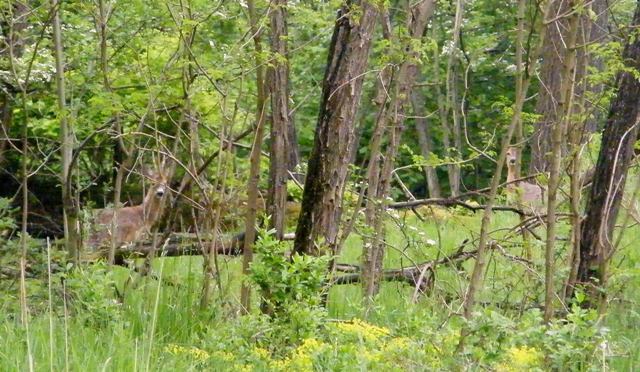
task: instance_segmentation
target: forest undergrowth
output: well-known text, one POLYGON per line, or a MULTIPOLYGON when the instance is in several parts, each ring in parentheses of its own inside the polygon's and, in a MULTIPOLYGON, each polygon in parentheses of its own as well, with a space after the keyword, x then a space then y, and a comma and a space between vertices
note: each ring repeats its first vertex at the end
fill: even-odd
MULTIPOLYGON (((632 247, 640 233, 636 226, 627 231, 612 276, 607 317, 599 319, 597 310, 585 310, 575 302, 547 327, 542 320, 543 283, 540 268, 544 263, 541 246, 534 238, 527 254, 520 237, 492 250, 485 278, 488 284, 479 297, 476 315, 467 324, 459 314, 471 261, 438 266, 424 294, 402 281, 386 281, 371 310, 365 312, 359 284, 335 285, 329 290, 327 306, 323 308, 320 288, 326 283, 323 274, 328 258, 284 258, 290 243, 277 241, 262 230, 250 281, 259 293, 270 292, 271 315, 263 315, 256 296, 252 313, 240 315, 238 294, 241 283, 241 263, 239 258, 222 258, 213 305, 203 309, 199 306, 202 276, 202 257, 156 258, 150 275, 142 276, 128 267, 111 268, 100 262, 74 269, 58 267, 62 255, 52 251, 53 269, 47 267, 46 251, 40 251, 39 269, 43 277, 26 279, 26 318, 22 319, 19 281, 2 280, 0 307, 0 370, 230 370, 298 370, 419 370, 486 369, 504 371, 539 370, 632 370, 640 363, 638 327, 638 254, 632 247), (465 325, 470 331, 463 348, 459 350, 460 332, 465 325)), ((390 249, 384 263, 387 269, 407 267, 455 253, 474 239, 480 218, 464 210, 419 209, 425 223, 410 212, 392 214, 388 227, 390 249)), ((363 241, 355 236, 349 238, 337 262, 348 264, 358 263, 363 241)), ((502 241, 519 219, 500 212, 493 221, 494 240, 502 241)), ((565 274, 558 273, 558 286, 565 274)), ((557 257, 567 257, 560 249, 557 257)))

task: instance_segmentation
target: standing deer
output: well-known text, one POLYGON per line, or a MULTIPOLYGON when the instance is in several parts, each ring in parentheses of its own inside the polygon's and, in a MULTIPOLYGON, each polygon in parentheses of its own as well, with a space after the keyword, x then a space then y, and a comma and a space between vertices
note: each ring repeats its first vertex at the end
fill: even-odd
POLYGON ((147 234, 162 215, 164 200, 169 191, 166 169, 161 166, 157 171, 145 169, 142 174, 147 178, 152 181, 152 185, 146 194, 142 204, 132 206, 117 208, 117 215, 113 215, 116 211, 112 208, 98 210, 95 216, 93 230, 87 242, 90 248, 98 248, 111 245, 113 235, 115 232, 115 242, 118 246, 126 243, 130 243, 139 240, 147 234))
POLYGON ((509 147, 507 151, 507 156, 506 158, 508 171, 507 176, 507 193, 516 196, 516 200, 525 205, 538 210, 544 203, 544 188, 536 184, 524 181, 514 182, 516 179, 516 167, 518 156, 517 148, 513 147, 509 147))

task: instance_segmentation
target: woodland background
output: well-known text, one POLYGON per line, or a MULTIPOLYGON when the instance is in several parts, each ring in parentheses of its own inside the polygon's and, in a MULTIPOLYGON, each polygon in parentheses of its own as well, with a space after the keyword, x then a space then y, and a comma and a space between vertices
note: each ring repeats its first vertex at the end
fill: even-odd
POLYGON ((547 370, 633 369, 639 363, 638 250, 638 126, 640 102, 640 2, 629 0, 558 0, 240 1, 8 1, 0 6, 0 369, 13 370, 141 370, 429 370, 436 369, 547 370), (96 210, 139 205, 155 184, 145 169, 163 170, 168 188, 161 212, 138 241, 90 245, 96 210), (510 175, 545 189, 544 200, 531 206, 505 181, 507 149, 512 145, 519 155, 510 175))

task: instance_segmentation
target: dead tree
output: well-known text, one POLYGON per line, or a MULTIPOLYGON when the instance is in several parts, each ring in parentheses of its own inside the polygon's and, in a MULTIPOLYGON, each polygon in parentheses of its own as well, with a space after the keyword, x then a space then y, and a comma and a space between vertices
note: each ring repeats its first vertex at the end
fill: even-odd
POLYGON ((338 13, 329 51, 315 136, 313 149, 309 160, 300 216, 298 221, 294 251, 303 254, 321 254, 334 251, 337 244, 338 230, 342 212, 342 200, 346 178, 351 157, 352 142, 354 138, 355 118, 360 101, 365 69, 367 64, 373 31, 378 12, 376 6, 366 1, 352 0, 343 5, 338 13), (318 238, 322 238, 319 245, 315 245, 318 238), (357 14, 351 13, 352 9, 358 9, 357 14))

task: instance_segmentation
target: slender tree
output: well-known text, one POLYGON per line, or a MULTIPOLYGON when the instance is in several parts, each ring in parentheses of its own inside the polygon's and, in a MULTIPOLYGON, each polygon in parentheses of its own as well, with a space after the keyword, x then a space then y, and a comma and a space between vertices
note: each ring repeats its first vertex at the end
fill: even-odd
POLYGON ((576 45, 579 16, 577 10, 582 5, 582 1, 568 1, 568 8, 571 11, 567 25, 568 29, 566 43, 566 47, 560 79, 562 79, 558 104, 558 109, 562 112, 557 123, 552 126, 552 133, 550 173, 547 202, 547 230, 545 254, 545 300, 544 321, 549 323, 553 315, 553 305, 556 294, 554 287, 555 277, 556 212, 557 208, 557 196, 560 184, 560 169, 562 161, 562 146, 565 139, 568 125, 571 120, 573 112, 573 94, 574 88, 576 45))
MULTIPOLYGON (((532 71, 535 71, 536 65, 536 61, 546 40, 546 27, 541 27, 538 43, 535 49, 529 56, 528 68, 525 73, 525 79, 523 80, 522 89, 514 104, 514 111, 511 122, 505 135, 502 140, 501 150, 497 161, 496 170, 492 178, 488 197, 481 222, 480 234, 478 244, 478 249, 468 288, 464 299, 463 308, 464 317, 468 319, 472 317, 475 304, 475 299, 478 292, 483 286, 483 276, 486 265, 486 251, 489 244, 489 227, 491 220, 492 210, 502 175, 507 150, 518 123, 521 119, 523 106, 531 79, 532 71)), ((549 13, 550 2, 554 0, 550 0, 542 4, 542 19, 544 23, 549 13)), ((460 350, 464 345, 465 338, 469 331, 466 327, 462 329, 460 341, 458 347, 460 350)))
MULTIPOLYGON (((20 2, 11 2, 0 7, 0 11, 7 12, 6 21, 0 28, 0 58, 21 58, 24 50, 24 31, 28 24, 26 15, 29 9, 26 3, 20 2)), ((4 89, 0 89, 0 167, 2 167, 6 158, 5 153, 8 149, 11 141, 9 135, 13 118, 13 108, 19 88, 4 81, 5 86, 4 89)))
POLYGON ((390 88, 391 96, 388 106, 381 119, 382 125, 389 138, 381 167, 374 165, 380 160, 372 158, 370 162, 366 222, 373 227, 373 239, 365 245, 363 256, 363 286, 365 299, 370 300, 378 293, 384 255, 384 215, 390 190, 395 161, 404 128, 405 113, 408 109, 410 102, 411 91, 417 77, 417 62, 419 58, 419 51, 415 48, 416 40, 421 40, 429 20, 435 9, 435 2, 431 0, 422 0, 410 6, 408 10, 406 23, 409 39, 403 41, 406 46, 406 53, 405 58, 394 75, 390 88))
POLYGON ((62 35, 60 17, 60 3, 56 0, 52 0, 51 4, 54 11, 52 28, 53 26, 54 45, 56 65, 56 80, 58 104, 58 116, 60 124, 60 133, 62 165, 62 171, 61 176, 64 219, 65 243, 67 247, 69 258, 76 263, 79 259, 79 256, 81 244, 80 239, 80 233, 77 198, 74 197, 71 185, 72 179, 70 174, 71 170, 70 166, 75 142, 73 133, 68 120, 68 115, 66 107, 64 69, 64 55, 62 41, 62 35))
MULTIPOLYGON (((256 222, 258 195, 258 185, 260 177, 260 165, 264 127, 266 119, 267 101, 267 85, 265 79, 265 70, 262 58, 262 49, 261 32, 258 26, 258 16, 256 12, 255 1, 251 0, 247 2, 249 13, 250 28, 254 43, 256 70, 256 87, 257 91, 256 110, 256 129, 250 157, 250 171, 247 190, 247 211, 245 221, 245 232, 243 252, 243 274, 248 275, 250 263, 253 259, 253 246, 256 232, 255 228, 256 222)), ((241 290, 241 302, 244 312, 250 311, 250 302, 251 290, 249 286, 243 282, 241 290)))

